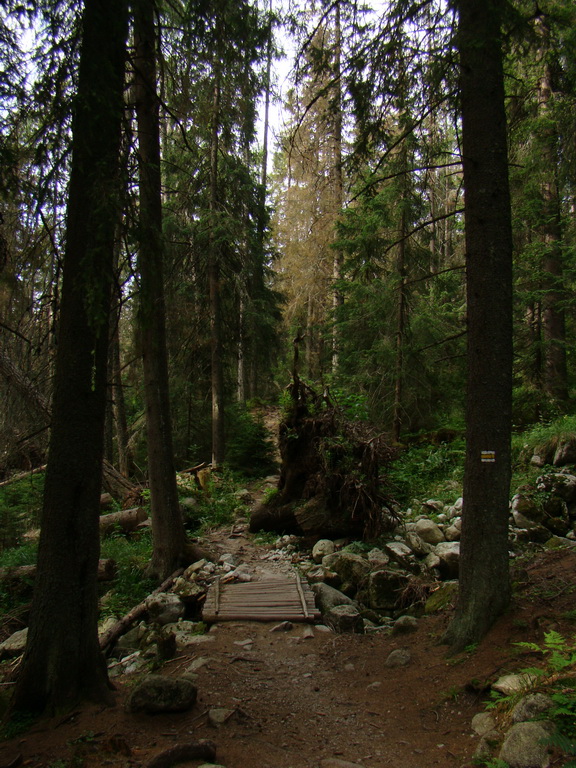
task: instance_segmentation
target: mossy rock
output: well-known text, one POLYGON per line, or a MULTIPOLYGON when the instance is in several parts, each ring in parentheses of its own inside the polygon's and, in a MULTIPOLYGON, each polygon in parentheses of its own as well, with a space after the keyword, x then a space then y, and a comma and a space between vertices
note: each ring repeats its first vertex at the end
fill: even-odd
POLYGON ((439 588, 434 591, 427 600, 425 606, 424 611, 427 615, 440 612, 451 606, 457 595, 458 591, 458 581, 449 581, 441 584, 439 588))

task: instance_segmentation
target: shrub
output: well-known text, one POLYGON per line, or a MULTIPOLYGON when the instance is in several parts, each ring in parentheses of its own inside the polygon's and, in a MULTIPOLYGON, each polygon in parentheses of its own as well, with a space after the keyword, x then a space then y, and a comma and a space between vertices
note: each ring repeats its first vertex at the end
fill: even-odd
POLYGON ((263 418, 259 415, 254 415, 241 406, 236 406, 228 409, 227 416, 226 463, 230 469, 250 477, 261 477, 276 471, 276 465, 274 459, 274 447, 264 424, 263 418))

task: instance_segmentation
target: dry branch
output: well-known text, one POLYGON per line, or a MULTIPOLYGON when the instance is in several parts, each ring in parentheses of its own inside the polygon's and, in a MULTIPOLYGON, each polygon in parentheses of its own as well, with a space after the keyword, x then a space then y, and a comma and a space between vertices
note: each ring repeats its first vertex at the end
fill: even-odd
POLYGON ((149 596, 158 594, 167 591, 178 576, 182 574, 184 569, 180 568, 169 577, 143 601, 133 608, 123 617, 100 637, 100 648, 103 650, 113 643, 128 630, 134 621, 147 611, 146 601, 149 596))
MULTIPOLYGON (((0 581, 12 580, 17 581, 27 578, 35 578, 37 570, 37 565, 27 565, 10 568, 6 568, 0 569, 0 581)), ((109 581, 115 578, 117 571, 116 562, 112 559, 108 558, 99 560, 98 567, 98 581, 109 581)))

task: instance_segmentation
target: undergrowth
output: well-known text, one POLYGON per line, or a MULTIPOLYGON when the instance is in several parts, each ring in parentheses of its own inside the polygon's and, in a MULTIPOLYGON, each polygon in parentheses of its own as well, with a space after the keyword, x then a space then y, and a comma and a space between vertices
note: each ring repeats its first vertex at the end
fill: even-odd
POLYGON ((101 619, 110 616, 120 617, 144 599, 158 585, 155 581, 144 577, 144 571, 151 558, 152 550, 151 533, 148 531, 135 538, 128 538, 121 534, 103 539, 101 547, 101 558, 112 558, 117 564, 117 575, 112 584, 103 584, 102 589, 107 591, 101 602, 101 619))
POLYGON ((458 437, 452 441, 436 445, 429 443, 410 445, 402 449, 388 469, 387 479, 391 483, 393 494, 400 504, 409 504, 415 498, 420 500, 434 498, 447 503, 453 503, 461 493, 464 466, 465 448, 464 438, 458 437))
POLYGON ((240 482, 239 476, 227 470, 211 475, 204 488, 200 489, 194 477, 188 474, 177 474, 178 489, 181 500, 186 500, 183 505, 186 529, 192 533, 203 533, 210 529, 229 524, 240 514, 248 511, 239 498, 237 493, 240 482))
MULTIPOLYGON (((552 707, 542 715, 545 719, 553 721, 557 730, 550 739, 550 744, 559 748, 570 756, 576 756, 576 686, 575 682, 576 662, 576 637, 566 638, 556 631, 550 630, 544 634, 544 640, 542 644, 530 642, 518 642, 514 644, 520 649, 539 654, 543 665, 524 668, 517 673, 523 677, 525 684, 520 691, 507 695, 492 691, 491 700, 487 705, 487 709, 495 709, 508 716, 518 701, 528 694, 537 692, 546 693, 552 702, 552 707)), ((576 759, 564 764, 564 768, 576 768, 576 759)))
POLYGON ((44 481, 43 472, 29 476, 0 488, 0 551, 18 546, 22 540, 22 536, 26 530, 37 526, 41 510, 44 481))

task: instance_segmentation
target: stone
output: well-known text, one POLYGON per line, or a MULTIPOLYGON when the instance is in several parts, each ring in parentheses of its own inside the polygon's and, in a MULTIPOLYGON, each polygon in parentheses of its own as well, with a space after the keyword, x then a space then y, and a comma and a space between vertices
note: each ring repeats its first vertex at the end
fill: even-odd
POLYGON ((364 634, 364 622, 358 610, 353 605, 339 605, 330 609, 324 617, 325 621, 336 633, 343 634, 364 634))
POLYGON ((338 590, 324 583, 311 584, 311 589, 315 596, 315 603, 320 612, 324 615, 332 608, 339 605, 356 605, 354 600, 349 597, 338 590))
POLYGON ((177 622, 165 625, 166 630, 173 632, 176 642, 176 646, 180 651, 192 645, 213 640, 214 638, 204 634, 205 630, 205 625, 201 622, 197 622, 182 620, 177 622))
POLYGON ((574 549, 576 546, 576 542, 568 538, 559 536, 553 535, 545 542, 545 549, 552 550, 564 548, 569 548, 574 549))
POLYGON ((337 574, 340 580, 341 586, 341 591, 350 595, 355 593, 370 571, 371 567, 366 558, 359 555, 348 552, 336 552, 332 554, 325 556, 322 561, 322 565, 337 574))
POLYGON ((538 718, 555 705, 550 696, 540 693, 534 693, 523 697, 515 706, 512 711, 512 719, 514 723, 527 721, 538 718))
POLYGON ((416 556, 424 558, 429 554, 433 552, 433 546, 427 543, 414 531, 408 531, 405 535, 405 541, 407 545, 416 556))
POLYGON ((496 730, 496 724, 493 716, 488 712, 480 712, 473 717, 471 725, 473 732, 480 736, 483 736, 495 730, 496 730))
POLYGON ((550 765, 549 749, 546 742, 550 737, 554 729, 553 725, 547 721, 539 721, 535 722, 520 722, 513 725, 506 735, 499 753, 499 759, 506 762, 510 768, 546 768, 550 765))
POLYGON ((368 583, 365 592, 358 596, 359 600, 374 610, 383 612, 394 610, 402 592, 409 582, 409 578, 406 574, 390 569, 384 569, 371 573, 368 578, 368 583))
POLYGON ((185 674, 194 673, 211 662, 211 657, 205 657, 201 656, 196 658, 186 667, 185 674))
POLYGON ((310 584, 318 583, 339 584, 340 580, 336 573, 326 568, 322 565, 319 565, 306 570, 306 578, 310 584))
POLYGON ((140 650, 144 639, 147 635, 149 630, 144 623, 140 623, 121 636, 116 643, 112 652, 112 655, 118 658, 121 658, 137 650, 140 650))
POLYGON ((458 581, 446 581, 439 586, 429 597, 426 602, 424 610, 425 614, 431 614, 439 612, 449 607, 454 603, 458 593, 458 581))
POLYGON ((434 513, 441 513, 444 509, 444 504, 441 500, 429 499, 422 503, 423 505, 429 512, 434 513))
POLYGON ((493 756, 496 748, 501 740, 501 735, 497 730, 493 730, 482 735, 475 751, 474 758, 483 762, 481 763, 488 762, 493 756))
POLYGON ((172 591, 180 598, 180 600, 186 604, 196 602, 204 596, 207 590, 194 581, 179 576, 175 581, 172 587, 172 591))
POLYGON ((192 708, 196 701, 198 691, 191 681, 184 678, 174 678, 161 675, 150 675, 134 687, 128 698, 126 706, 128 712, 133 713, 142 712, 148 714, 154 714, 168 712, 179 712, 186 711, 192 708))
POLYGON ((542 513, 537 503, 530 496, 523 493, 517 493, 512 497, 511 504, 511 511, 514 518, 516 514, 523 518, 527 518, 535 523, 539 523, 542 519, 542 513))
POLYGON ((335 546, 333 541, 328 539, 319 539, 314 545, 312 551, 312 559, 315 563, 320 564, 325 556, 333 554, 335 551, 335 546))
POLYGON ((536 682, 537 676, 526 673, 512 673, 500 677, 496 682, 492 684, 491 688, 496 691, 506 696, 519 693, 531 687, 536 682))
POLYGON ((429 570, 437 569, 440 564, 440 558, 433 552, 424 558, 423 563, 424 567, 429 570))
POLYGON ((460 526, 455 525, 451 525, 446 528, 444 533, 446 541, 449 542, 459 541, 461 534, 461 530, 460 526))
POLYGON ((415 633, 418 629, 418 621, 414 616, 404 615, 398 618, 394 623, 392 629, 392 635, 406 634, 415 633))
POLYGON ((291 621, 284 621, 272 627, 269 631, 272 632, 287 632, 292 630, 294 625, 291 621))
POLYGON ((368 561, 373 568, 375 566, 379 568, 384 567, 389 564, 390 558, 385 553, 384 551, 378 548, 374 548, 368 552, 367 557, 368 561))
POLYGON ((406 543, 398 541, 393 542, 390 542, 385 545, 385 550, 392 560, 404 569, 414 573, 420 571, 413 552, 406 543))
POLYGON ((564 466, 576 463, 576 435, 572 434, 560 440, 555 451, 552 463, 555 466, 564 466))
POLYGON ((420 518, 415 525, 415 531, 422 540, 428 544, 435 545, 445 540, 444 534, 438 525, 432 520, 425 518, 420 518))
POLYGON ((406 649, 394 649, 388 656, 385 662, 385 667, 394 667, 407 666, 411 660, 411 656, 410 652, 406 649))
POLYGON ((28 632, 28 628, 24 628, 13 633, 13 634, 0 644, 0 659, 17 656, 24 652, 26 645, 28 632))
POLYGON ((145 601, 146 608, 151 622, 157 624, 164 625, 177 622, 185 614, 185 606, 181 599, 175 594, 169 593, 161 593, 156 595, 150 595, 145 601))
POLYGON ((213 727, 219 727, 223 725, 233 718, 236 713, 235 709, 216 708, 208 710, 208 723, 213 727))
POLYGON ((438 568, 443 579, 454 579, 458 577, 459 567, 460 545, 456 542, 441 542, 435 546, 435 554, 439 557, 440 561, 438 568))

